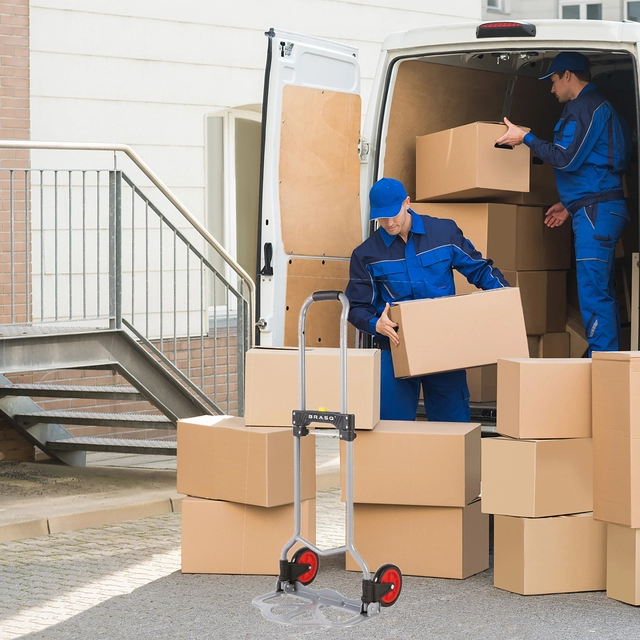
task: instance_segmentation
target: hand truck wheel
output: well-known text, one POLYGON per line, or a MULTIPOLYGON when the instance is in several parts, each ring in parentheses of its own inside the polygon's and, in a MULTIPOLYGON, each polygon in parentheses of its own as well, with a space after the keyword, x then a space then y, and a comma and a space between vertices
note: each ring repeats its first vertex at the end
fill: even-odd
POLYGON ((402 586, 402 574, 400 570, 396 565, 390 564, 384 564, 376 572, 373 578, 373 583, 391 583, 392 587, 390 591, 381 597, 380 604, 383 607, 388 607, 395 604, 401 592, 402 586))
POLYGON ((296 580, 305 586, 313 582, 317 575, 319 566, 319 556, 313 551, 306 547, 302 547, 295 552, 292 558, 291 562, 295 564, 306 564, 310 566, 309 570, 298 577, 296 580))

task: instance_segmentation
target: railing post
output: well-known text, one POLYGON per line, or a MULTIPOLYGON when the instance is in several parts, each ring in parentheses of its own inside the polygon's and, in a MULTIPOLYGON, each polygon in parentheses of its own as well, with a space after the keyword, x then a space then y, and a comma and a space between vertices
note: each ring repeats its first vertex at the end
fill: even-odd
POLYGON ((109 322, 110 328, 119 330, 122 326, 122 281, 121 266, 122 206, 121 195, 122 171, 109 171, 109 322))

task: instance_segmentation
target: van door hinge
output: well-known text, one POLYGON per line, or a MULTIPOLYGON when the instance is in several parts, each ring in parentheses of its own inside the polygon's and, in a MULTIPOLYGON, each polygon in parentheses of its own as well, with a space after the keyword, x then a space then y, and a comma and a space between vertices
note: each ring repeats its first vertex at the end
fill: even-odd
POLYGON ((370 146, 368 142, 364 138, 360 138, 358 142, 358 154, 360 158, 361 163, 367 163, 368 159, 370 146))
POLYGON ((292 42, 288 42, 282 41, 280 43, 280 53, 281 57, 290 56, 291 56, 294 45, 292 42))

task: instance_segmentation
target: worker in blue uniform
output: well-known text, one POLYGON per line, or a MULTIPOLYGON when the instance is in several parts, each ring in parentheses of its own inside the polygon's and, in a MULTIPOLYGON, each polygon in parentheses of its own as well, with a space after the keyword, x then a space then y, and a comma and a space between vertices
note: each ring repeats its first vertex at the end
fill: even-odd
POLYGON ((622 176, 627 168, 631 151, 630 138, 626 124, 592 82, 587 58, 578 52, 562 52, 555 57, 547 73, 540 78, 552 82, 551 91, 565 107, 555 129, 553 142, 540 140, 532 133, 525 133, 505 118, 508 130, 496 143, 511 145, 526 144, 534 154, 553 167, 561 202, 554 205, 546 212, 544 223, 551 228, 560 226, 571 216, 574 235, 579 302, 590 353, 594 351, 616 351, 619 347, 620 320, 613 282, 615 246, 629 218, 622 187, 622 176))
POLYGON ((382 178, 370 190, 370 219, 378 221, 379 228, 352 253, 350 265, 350 278, 346 291, 350 304, 349 321, 361 331, 375 336, 377 346, 381 348, 381 420, 415 420, 421 385, 423 390, 426 414, 430 421, 465 422, 470 421, 469 396, 465 370, 460 370, 402 379, 394 376, 390 345, 399 346, 400 339, 396 331, 397 325, 388 318, 389 305, 406 300, 443 297, 456 294, 452 268, 464 274, 470 282, 483 289, 503 288, 509 286, 498 269, 494 268, 491 260, 484 259, 453 221, 417 214, 410 209, 410 200, 402 183, 394 179, 382 178))

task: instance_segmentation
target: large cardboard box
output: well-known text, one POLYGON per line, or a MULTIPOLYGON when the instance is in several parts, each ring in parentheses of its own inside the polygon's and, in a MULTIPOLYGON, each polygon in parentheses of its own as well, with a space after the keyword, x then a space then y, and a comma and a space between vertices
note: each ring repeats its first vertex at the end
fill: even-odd
POLYGON ((594 520, 591 513, 576 515, 534 519, 503 516, 496 516, 494 522, 494 585, 499 588, 524 595, 561 593, 604 590, 606 583, 606 526, 594 520))
POLYGON ((543 517, 592 511, 593 500, 592 443, 591 438, 558 440, 515 440, 510 438, 495 437, 482 439, 482 505, 484 513, 526 517, 543 517))
MULTIPOLYGON (((179 493, 196 497, 230 501, 264 507, 272 507, 293 502, 294 468, 294 440, 292 428, 280 428, 268 427, 256 429, 246 428, 242 418, 227 416, 204 416, 177 421, 177 489, 179 493)), ((311 435, 301 439, 302 499, 314 499, 316 490, 315 453, 315 440, 311 435)))
POLYGON ((541 335, 528 336, 529 354, 531 358, 571 358, 570 340, 570 336, 569 332, 564 331, 555 333, 548 333, 541 335))
POLYGON ((640 352, 593 352, 592 359, 593 435, 594 447, 594 518, 604 521, 640 529, 640 407, 640 352))
POLYGON ((613 524, 607 524, 607 571, 606 588, 608 597, 633 605, 640 605, 640 530, 613 524))
POLYGON ((526 330, 528 335, 541 335, 547 333, 564 332, 566 323, 566 271, 503 271, 503 275, 509 284, 519 288, 521 296, 526 330))
MULTIPOLYGON (((354 493, 353 498, 356 503, 465 507, 480 495, 481 424, 414 421, 391 421, 381 420, 373 430, 359 433, 353 448, 354 493), (392 479, 388 473, 393 468, 392 479)), ((341 473, 342 499, 345 500, 346 474, 346 445, 341 441, 341 473)))
POLYGON ((590 438, 592 417, 591 402, 591 360, 566 358, 502 359, 498 361, 497 430, 500 434, 514 438, 540 439, 549 438, 590 438))
POLYGON ((498 358, 525 357, 529 354, 519 291, 514 288, 503 288, 463 295, 401 302, 391 307, 389 317, 398 324, 399 346, 391 348, 395 377, 408 377, 497 363, 498 358))
MULTIPOLYGON (((396 564, 407 575, 462 579, 487 569, 489 565, 489 518, 482 511, 479 500, 464 508, 450 507, 439 507, 354 504, 354 539, 356 548, 372 571, 387 563, 396 564)), ((359 571, 360 567, 348 552, 346 558, 346 570, 359 571)))
POLYGON ((470 200, 504 196, 504 192, 528 192, 530 187, 529 166, 531 151, 524 145, 509 149, 495 147, 495 142, 506 130, 506 125, 499 123, 478 122, 416 137, 416 200, 470 200))
MULTIPOLYGON (((412 208, 416 213, 454 220, 464 234, 484 257, 492 259, 496 267, 502 271, 548 271, 569 269, 571 256, 571 227, 567 225, 552 229, 544 225, 544 208, 494 203, 452 203, 442 204, 430 203, 428 204, 412 204, 412 208)), ((459 293, 471 292, 475 289, 465 278, 456 272, 456 288, 459 293)))
MULTIPOLYGON (((278 575, 280 555, 283 547, 293 535, 294 523, 294 505, 266 508, 214 500, 187 497, 182 500, 182 573, 189 573, 278 575)), ((315 545, 315 528, 316 508, 314 499, 303 501, 301 505, 301 535, 315 545)))
POLYGON ((470 396, 469 400, 474 403, 493 402, 497 400, 497 365, 487 365, 483 366, 467 369, 467 380, 470 396))
MULTIPOLYGON (((246 355, 245 420, 247 426, 291 426, 292 410, 300 408, 299 395, 298 348, 281 348, 259 347, 248 350, 246 355)), ((347 411, 355 415, 355 429, 371 429, 379 422, 380 410, 380 351, 376 349, 349 349, 347 359, 347 411)), ((340 412, 340 361, 338 348, 307 348, 306 353, 306 409, 323 409, 340 412)), ((314 423, 312 427, 323 426, 314 423)))

